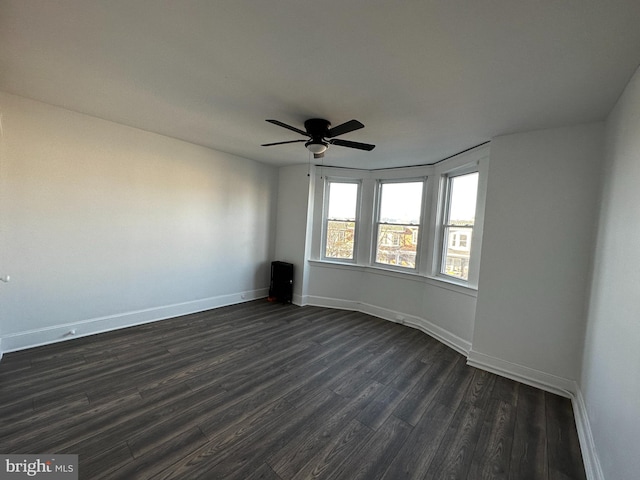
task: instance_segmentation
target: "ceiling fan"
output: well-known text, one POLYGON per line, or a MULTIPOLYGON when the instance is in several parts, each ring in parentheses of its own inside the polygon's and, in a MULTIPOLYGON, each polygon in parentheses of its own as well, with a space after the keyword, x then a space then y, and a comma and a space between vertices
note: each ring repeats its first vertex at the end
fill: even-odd
POLYGON ((330 122, 324 119, 315 119, 309 119, 304 122, 305 131, 276 120, 270 119, 265 121, 290 130, 310 138, 264 144, 260 146, 270 146, 301 142, 305 142, 305 146, 310 152, 314 154, 314 158, 322 158, 329 145, 333 145, 369 151, 374 149, 375 145, 332 138, 363 128, 363 124, 356 120, 351 120, 332 128, 330 122))

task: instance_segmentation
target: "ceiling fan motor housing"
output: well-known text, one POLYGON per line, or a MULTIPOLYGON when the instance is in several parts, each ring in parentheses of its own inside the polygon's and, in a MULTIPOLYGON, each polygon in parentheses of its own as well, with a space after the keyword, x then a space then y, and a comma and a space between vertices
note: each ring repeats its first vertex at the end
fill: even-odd
POLYGON ((313 140, 321 140, 328 135, 329 130, 330 126, 330 122, 324 119, 319 119, 309 119, 304 122, 305 129, 310 136, 311 136, 313 140))

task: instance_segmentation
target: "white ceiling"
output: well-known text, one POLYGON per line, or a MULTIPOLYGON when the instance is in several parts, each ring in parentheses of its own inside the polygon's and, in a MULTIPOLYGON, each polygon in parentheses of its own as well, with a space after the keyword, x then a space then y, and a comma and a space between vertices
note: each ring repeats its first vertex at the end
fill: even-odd
POLYGON ((271 117, 300 128, 306 118, 324 117, 336 125, 355 117, 367 127, 339 138, 377 144, 371 153, 334 146, 326 153, 325 164, 369 168, 431 163, 486 141, 495 135, 601 120, 607 115, 640 61, 640 1, 636 0, 243 0, 159 1, 143 0, 90 1, 86 0, 0 0, 0 90, 279 166, 309 161, 303 143, 261 148, 261 143, 298 139, 299 135, 263 121, 271 117))

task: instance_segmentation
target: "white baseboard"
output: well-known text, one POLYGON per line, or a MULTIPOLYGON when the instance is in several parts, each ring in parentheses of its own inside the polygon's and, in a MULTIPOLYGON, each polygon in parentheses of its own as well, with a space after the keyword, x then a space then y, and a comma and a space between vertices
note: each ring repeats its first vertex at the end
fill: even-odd
POLYGON ((356 311, 360 311, 360 303, 358 302, 340 299, 336 299, 327 297, 323 297, 308 295, 310 296, 306 296, 304 305, 307 305, 345 310, 356 311))
POLYGON ((3 353, 11 352, 58 342, 109 331, 194 313, 266 297, 268 293, 268 288, 227 295, 217 296, 199 300, 164 306, 101 317, 26 331, 3 335, 0 339, 0 359, 3 353), (75 334, 70 334, 71 330, 75 330, 75 334))
POLYGON ((467 364, 471 366, 497 374, 511 379, 570 399, 574 394, 576 385, 574 381, 537 370, 494 357, 472 350, 470 350, 467 359, 467 364))
POLYGON ((591 427, 585 402, 581 389, 576 384, 575 393, 571 398, 574 412, 575 421, 582 453, 587 480, 604 480, 604 476, 597 453, 591 427))
POLYGON ((415 328, 433 337, 462 354, 466 357, 471 347, 471 343, 449 332, 441 327, 426 319, 396 311, 373 305, 359 302, 330 298, 314 296, 309 296, 305 298, 305 304, 324 307, 342 309, 353 311, 357 311, 390 321, 415 328))
POLYGON ((292 297, 292 304, 299 306, 304 306, 308 304, 307 301, 307 297, 294 293, 292 297))

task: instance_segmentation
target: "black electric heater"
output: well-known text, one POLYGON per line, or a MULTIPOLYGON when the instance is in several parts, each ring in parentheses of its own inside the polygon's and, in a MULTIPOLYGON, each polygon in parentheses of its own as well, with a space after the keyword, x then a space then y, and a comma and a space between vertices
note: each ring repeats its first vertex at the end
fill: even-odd
POLYGON ((271 264, 271 276, 269 294, 269 301, 275 302, 288 303, 292 303, 293 285, 293 264, 280 261, 273 261, 271 264))

